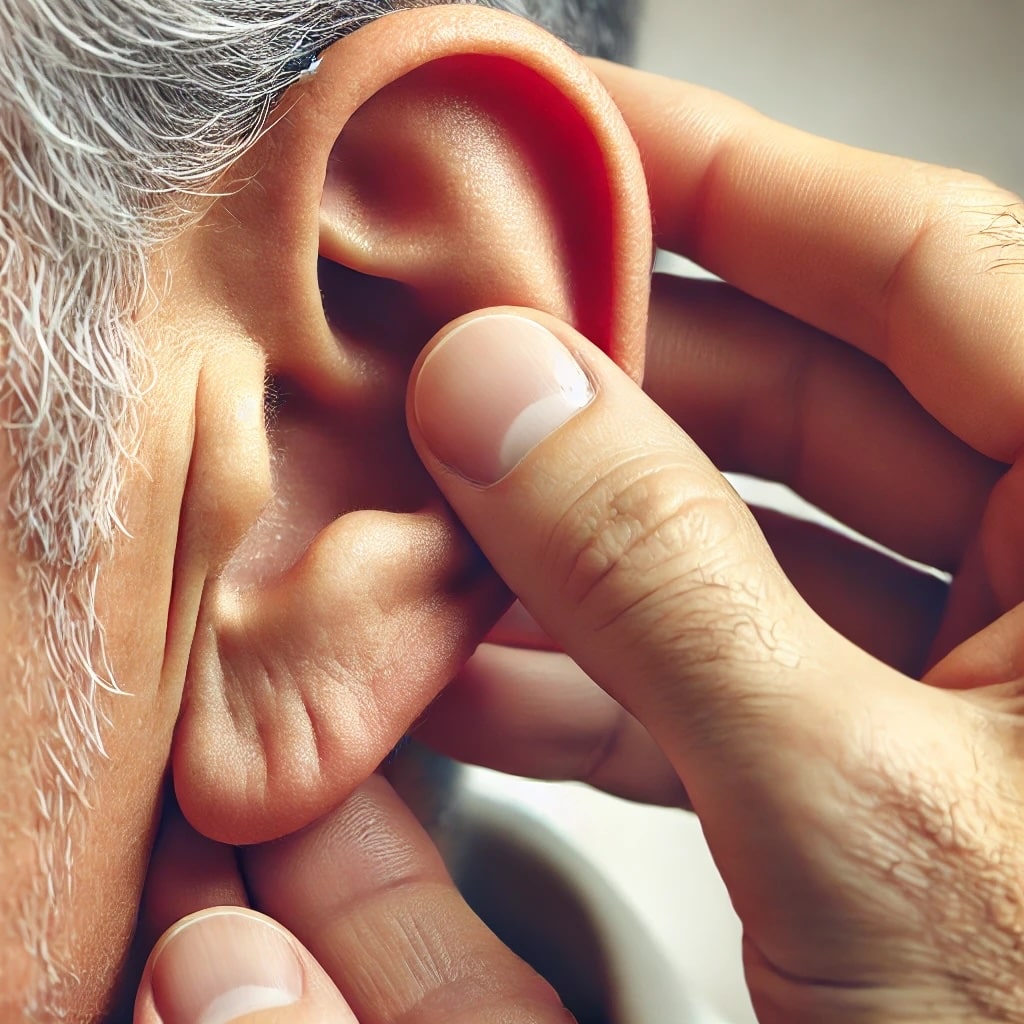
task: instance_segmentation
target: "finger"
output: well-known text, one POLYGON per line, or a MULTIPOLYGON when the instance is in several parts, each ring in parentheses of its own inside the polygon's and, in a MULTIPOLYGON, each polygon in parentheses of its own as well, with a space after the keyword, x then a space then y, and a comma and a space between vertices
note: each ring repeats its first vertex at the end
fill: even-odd
POLYGON ((242 908, 248 906, 248 899, 240 873, 234 848, 214 842, 196 832, 183 817, 173 795, 169 795, 165 804, 160 830, 154 848, 142 901, 138 932, 147 955, 153 949, 158 938, 176 922, 200 911, 216 907, 236 906, 242 908))
POLYGON ((953 584, 948 610, 932 652, 932 660, 938 660, 967 638, 973 636, 1024 602, 1024 519, 1020 511, 1024 503, 1024 459, 1019 459, 998 483, 991 494, 976 541, 968 550, 961 568, 953 584))
POLYGON ((1001 712, 1013 718, 1019 717, 1024 676, 1024 603, 995 619, 982 630, 971 636, 939 660, 929 672, 925 680, 932 686, 963 691, 984 691, 973 694, 983 701, 997 703, 1001 712))
POLYGON ((455 759, 512 774, 553 781, 579 781, 627 799, 667 806, 689 807, 687 796, 674 770, 648 732, 564 654, 487 644, 481 646, 459 675, 432 706, 416 729, 416 738, 455 759))
POLYGON ((264 910, 293 929, 339 986, 362 1024, 566 1024, 567 1014, 551 987, 498 941, 461 899, 426 833, 382 778, 372 778, 336 812, 298 835, 245 851, 243 865, 254 901, 264 910))
POLYGON ((1009 610, 1024 600, 1024 517, 1020 514, 1024 505, 1024 450, 1000 480, 994 489, 986 508, 980 531, 980 539, 985 555, 986 568, 992 589, 1003 610, 1009 610))
MULTIPOLYGON (((568 327, 544 315, 526 311, 498 310, 463 318, 428 345, 413 371, 408 412, 413 443, 458 515, 497 570, 546 632, 596 681, 649 729, 678 769, 677 754, 692 746, 691 725, 707 721, 713 707, 727 723, 747 698, 761 700, 766 688, 791 687, 819 661, 805 652, 835 644, 835 635, 814 615, 785 578, 746 506, 692 441, 610 361, 568 327)), ((696 802, 689 776, 682 779, 696 802)))
POLYGON ((1018 344, 1024 313, 1024 209, 1017 197, 977 177, 832 143, 779 124, 722 95, 656 76, 597 62, 594 67, 624 114, 644 155, 660 245, 685 254, 748 293, 858 347, 885 363, 932 414, 970 445, 998 460, 1007 461, 1024 445, 1024 346, 1018 344))
POLYGON ((950 589, 942 578, 917 569, 828 528, 766 509, 752 510, 785 575, 812 609, 841 635, 878 660, 911 677, 919 678, 928 662, 941 623, 950 589))
MULTIPOLYGON (((998 789, 1018 733, 964 698, 908 680, 840 637, 809 609, 784 577, 748 510, 693 442, 614 363, 570 328, 540 312, 504 310, 466 316, 429 344, 413 369, 407 413, 412 441, 452 507, 498 572, 554 641, 649 730, 681 776, 745 929, 783 984, 759 993, 778 1019, 839 1019, 829 1012, 854 992, 861 1018, 923 990, 934 995, 933 1006, 966 1005, 965 994, 987 977, 983 966, 952 978, 945 968, 954 950, 945 927, 930 928, 935 892, 970 892, 999 869, 1000 853, 968 858, 948 834, 987 828, 991 787, 998 789)), ((987 901, 954 939, 955 947, 985 924, 987 901)))
MULTIPOLYGON (((567 656, 550 650, 551 641, 518 606, 491 636, 506 641, 483 645, 428 711, 416 731, 417 738, 455 759, 508 773, 541 779, 583 782, 627 799, 671 806, 690 806, 683 787, 651 735, 567 656)), ((754 509, 757 520, 789 580, 822 618, 869 654, 914 677, 922 673, 942 617, 948 588, 942 580, 908 566, 826 528, 768 510, 754 509)))
POLYGON ((110 1019, 117 1022, 130 1019, 132 1002, 136 1000, 138 979, 144 976, 146 965, 160 937, 177 922, 198 912, 212 908, 233 906, 246 907, 248 902, 234 850, 201 836, 185 821, 169 787, 164 799, 160 826, 152 854, 139 910, 138 922, 123 974, 124 983, 110 1019))
POLYGON ((305 949, 277 923, 252 911, 238 908, 219 908, 195 914, 173 927, 160 941, 148 963, 136 1003, 135 1024, 309 1024, 356 1024, 356 1019, 332 982, 305 949))
POLYGON ((878 362, 780 312, 719 283, 660 276, 655 281, 649 334, 646 391, 684 427, 719 467, 781 482, 857 531, 917 561, 953 572, 979 523, 990 491, 1005 467, 977 453, 945 429, 912 398, 896 378, 878 362))
MULTIPOLYGON (((950 588, 942 577, 907 564, 832 529, 772 510, 754 506, 750 507, 784 573, 811 608, 834 629, 875 658, 916 679, 926 665, 935 659, 936 636, 949 617, 950 588)), ((558 646, 517 601, 487 637, 495 645, 542 651, 559 651, 558 646)), ((456 757, 472 760, 472 756, 452 753, 456 757)), ((993 620, 975 623, 975 630, 993 620)), ((472 742, 468 734, 463 742, 472 742)))
MULTIPOLYGON (((583 782, 626 799, 669 806, 690 806, 683 785, 650 734, 564 654, 550 651, 551 641, 520 607, 516 607, 492 635, 507 642, 484 644, 432 706, 416 729, 416 737, 452 758, 508 773, 539 779, 583 782)), ((921 674, 943 612, 948 586, 939 580, 825 528, 767 510, 753 510, 788 578, 823 619, 875 657, 909 674, 921 674)))
MULTIPOLYGON (((914 815, 975 771, 982 728, 957 699, 904 678, 839 636, 811 611, 784 576, 748 509, 690 438, 612 362, 570 328, 540 312, 504 309, 464 317, 428 344, 413 370, 407 412, 412 442, 456 513, 501 576, 553 640, 651 733, 681 778, 745 928, 783 971, 844 989, 877 987, 879 975, 865 967, 881 937, 908 977, 915 977, 915 935, 904 923, 917 919, 921 904, 876 866, 894 836, 904 837, 915 872, 941 855, 934 840, 908 834, 901 814, 914 815), (894 897, 882 915, 885 928, 863 923, 864 894, 877 886, 894 897), (866 959, 849 951, 861 935, 866 959), (834 928, 803 927, 809 922, 834 922, 834 928)), ((885 972, 896 962, 886 953, 885 972)))
MULTIPOLYGON (((686 792, 668 760, 643 726, 563 653, 491 643, 480 647, 453 683, 443 691, 417 727, 416 736, 450 758, 529 778, 585 782, 613 795, 650 804, 689 807, 686 792)), ((787 575, 811 606, 828 622, 863 649, 909 675, 922 673, 938 626, 948 587, 941 581, 817 525, 765 510, 755 510, 766 536, 787 575)), ((502 635, 533 645, 551 643, 528 627, 528 617, 520 610, 502 635)))

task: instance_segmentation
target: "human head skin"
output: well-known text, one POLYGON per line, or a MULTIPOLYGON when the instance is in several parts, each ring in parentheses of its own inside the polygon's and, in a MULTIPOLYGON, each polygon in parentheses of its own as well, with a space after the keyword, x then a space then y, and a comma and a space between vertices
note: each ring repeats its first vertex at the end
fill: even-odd
MULTIPOLYGON (((449 317, 498 302, 538 306, 573 321, 639 373, 650 245, 642 178, 629 138, 605 95, 569 52, 527 24, 479 9, 411 9, 378 21, 383 4, 351 0, 254 3, 16 0, 0 12, 8 72, 0 71, 0 289, 8 549, 0 567, 8 657, 0 672, 0 1020, 93 1019, 102 1014, 128 943, 170 758, 178 800, 197 827, 229 843, 270 839, 311 821, 362 779, 441 687, 502 608, 505 596, 452 524, 410 451, 403 424, 404 378, 418 347, 449 317), (339 36, 315 79, 295 83, 305 63, 339 36), (273 417, 263 419, 268 381, 273 417)), ((543 19, 583 46, 607 53, 621 3, 516 3, 506 6, 543 19), (614 17, 587 31, 599 8, 614 17)))

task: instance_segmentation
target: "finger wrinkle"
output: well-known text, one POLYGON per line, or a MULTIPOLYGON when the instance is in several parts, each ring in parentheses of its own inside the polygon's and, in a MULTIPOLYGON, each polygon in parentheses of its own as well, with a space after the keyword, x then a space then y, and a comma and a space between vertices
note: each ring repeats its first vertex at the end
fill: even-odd
POLYGON ((624 740, 630 717, 621 705, 615 703, 610 706, 610 720, 600 728, 591 739, 592 746, 589 753, 583 755, 577 769, 573 774, 578 781, 593 785, 620 750, 620 746, 624 740))
POLYGON ((456 949, 449 944, 442 911, 446 895, 441 886, 402 887, 402 889, 371 893, 356 907, 351 908, 334 928, 331 943, 338 961, 349 964, 348 993, 361 1020, 377 1017, 389 1021, 403 1018, 420 1005, 430 993, 467 978, 480 980, 486 976, 469 946, 456 949))
MULTIPOLYGON (((715 214, 718 207, 718 196, 721 191, 728 193, 728 188, 724 187, 734 172, 738 155, 742 156, 743 148, 737 127, 716 139, 710 155, 700 175, 693 195, 692 210, 692 223, 689 231, 691 245, 677 244, 676 248, 688 254, 696 262, 713 270, 714 260, 707 257, 713 252, 712 243, 719 224, 715 214)), ((677 224, 672 233, 680 236, 684 233, 677 224)), ((681 243, 682 239, 676 238, 677 243, 681 243)))
POLYGON ((319 866, 326 870, 338 865, 346 867, 336 883, 343 887, 346 901, 353 901, 362 895, 436 878, 444 871, 439 858, 424 842, 419 842, 389 818, 388 809, 382 806, 368 785, 355 793, 346 803, 342 813, 321 832, 316 843, 315 854, 319 866))
POLYGON ((338 923, 329 940, 333 959, 347 966, 343 990, 363 1024, 413 1024, 447 1024, 454 1017, 500 1003, 514 1003, 525 997, 535 1003, 539 995, 555 998, 548 985, 499 944, 463 902, 452 885, 434 884, 374 895, 338 923))
POLYGON ((486 1005, 453 1007, 451 1012, 442 1017, 416 1012, 394 1024, 577 1024, 576 1018, 559 1003, 552 1001, 525 1000, 516 996, 505 995, 486 1005))
POLYGON ((419 826, 383 780, 374 778, 357 790, 338 811, 304 831, 273 843, 246 851, 250 889, 262 910, 286 923, 304 940, 330 931, 334 920, 341 920, 363 905, 388 892, 413 891, 420 886, 445 883, 448 876, 438 852, 418 830, 419 826))
POLYGON ((944 225, 948 214, 948 207, 944 206, 923 211, 910 231, 909 239, 900 249, 896 259, 881 285, 879 306, 880 310, 878 334, 875 342, 871 347, 871 354, 896 372, 896 358, 901 347, 898 341, 899 332, 896 327, 897 315, 901 310, 901 304, 906 301, 905 283, 912 279, 922 252, 938 231, 940 225, 944 225))

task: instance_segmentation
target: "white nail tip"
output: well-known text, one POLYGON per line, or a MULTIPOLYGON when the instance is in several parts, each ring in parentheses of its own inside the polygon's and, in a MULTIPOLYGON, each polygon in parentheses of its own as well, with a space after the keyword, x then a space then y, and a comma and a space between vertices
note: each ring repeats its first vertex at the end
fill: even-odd
POLYGON ((508 472, 518 464, 527 453, 592 401, 594 393, 589 380, 579 365, 567 351, 561 350, 554 356, 552 369, 558 390, 530 404, 515 418, 505 434, 500 451, 500 461, 503 472, 508 472))
POLYGON ((295 995, 279 988, 256 985, 246 985, 227 992, 213 1001, 205 1010, 197 1024, 227 1024, 251 1013, 294 1005, 298 1000, 295 995))

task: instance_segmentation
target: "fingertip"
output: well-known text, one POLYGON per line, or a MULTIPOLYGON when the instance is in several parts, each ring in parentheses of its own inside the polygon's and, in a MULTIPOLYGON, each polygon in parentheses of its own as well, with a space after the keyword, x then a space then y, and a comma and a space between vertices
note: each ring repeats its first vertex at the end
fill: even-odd
POLYGON ((535 447, 589 405, 597 392, 590 375, 559 335, 572 329, 532 311, 498 308, 459 319, 438 335, 424 352, 413 374, 410 389, 410 422, 421 446, 438 462, 472 483, 488 487, 507 476, 535 447))
POLYGON ((262 914, 236 906, 208 909, 183 919, 166 932, 154 948, 145 971, 136 1002, 135 1024, 230 1024, 239 1020, 279 1024, 311 1024, 322 1021, 355 1024, 355 1017, 313 958, 289 932, 262 914))

